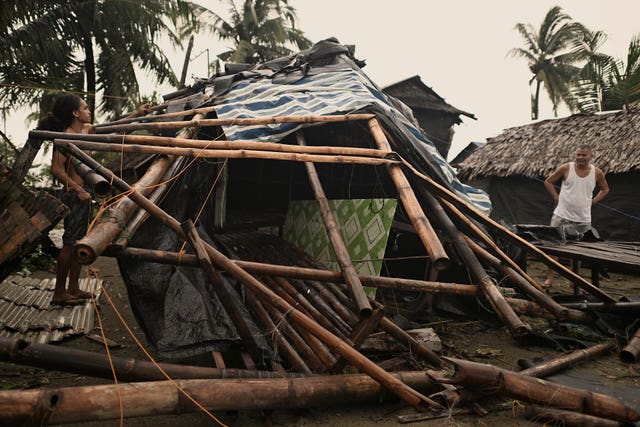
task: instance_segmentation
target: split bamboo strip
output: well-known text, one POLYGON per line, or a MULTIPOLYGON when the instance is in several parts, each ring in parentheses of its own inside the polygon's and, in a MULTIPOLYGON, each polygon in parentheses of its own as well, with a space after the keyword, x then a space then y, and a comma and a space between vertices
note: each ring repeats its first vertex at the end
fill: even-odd
POLYGON ((59 144, 72 143, 84 150, 103 152, 127 152, 151 154, 161 154, 179 156, 219 159, 223 158, 236 159, 258 159, 288 161, 347 164, 358 164, 376 166, 394 164, 398 161, 388 159, 353 156, 313 154, 236 149, 225 150, 221 149, 212 149, 169 147, 162 146, 101 143, 64 138, 53 140, 59 144))
MULTIPOLYGON (((124 226, 132 215, 139 209, 135 203, 128 198, 123 198, 115 205, 109 209, 109 213, 112 217, 111 221, 106 221, 98 222, 94 228, 88 232, 86 236, 77 242, 74 248, 74 255, 80 264, 91 264, 97 257, 101 255, 108 246, 121 232, 124 226)), ((136 184, 131 188, 136 191, 142 191, 145 196, 153 190, 147 187, 158 183, 160 177, 164 177, 167 171, 174 162, 174 158, 158 158, 154 162, 136 184)), ((197 129, 190 128, 182 131, 179 136, 184 137, 192 136, 197 129)), ((103 175, 104 178, 110 181, 115 176, 112 171, 109 177, 103 175)))
MULTIPOLYGON (((228 258, 211 246, 205 243, 205 247, 214 264, 227 272, 233 277, 250 289, 254 290, 260 298, 268 301, 284 313, 298 326, 306 330, 322 341, 332 350, 344 357, 353 365, 373 378, 409 405, 421 410, 432 408, 441 409, 441 405, 429 399, 400 381, 368 359, 336 336, 327 331, 310 318, 297 310, 228 258)), ((134 192, 128 196, 158 220, 171 229, 184 240, 185 236, 177 220, 169 215, 142 195, 134 192)), ((69 153, 91 167, 106 178, 111 178, 113 174, 73 144, 69 144, 65 146, 69 153)), ((122 191, 129 191, 130 187, 127 183, 117 177, 113 177, 113 184, 122 191)))
POLYGON ((455 226, 442 207, 438 202, 424 187, 420 187, 420 193, 423 197, 422 200, 429 209, 433 218, 442 230, 449 238, 460 256, 463 260, 471 276, 473 282, 479 285, 483 294, 489 302, 497 315, 507 326, 514 337, 519 337, 531 331, 531 327, 521 320, 506 301, 504 297, 499 291, 493 279, 488 275, 475 255, 467 243, 461 231, 455 226))
MULTIPOLYGON (((475 285, 442 282, 426 281, 410 279, 365 275, 359 275, 361 282, 367 286, 395 289, 405 291, 409 291, 474 296, 479 295, 479 287, 475 285)), ((343 278, 340 272, 312 268, 270 264, 246 261, 233 261, 240 267, 254 274, 260 274, 286 277, 324 282, 343 283, 343 278)), ((178 265, 198 266, 195 256, 187 254, 181 255, 174 252, 137 248, 111 248, 107 255, 118 256, 158 263, 178 265)))
MULTIPOLYGON (((397 189, 399 197, 403 205, 431 260, 433 266, 438 270, 442 270, 448 267, 450 261, 435 231, 424 213, 400 165, 394 164, 388 164, 387 168, 392 179, 397 189)), ((368 123, 372 135, 377 144, 379 149, 391 153, 392 151, 390 146, 377 119, 371 118, 368 123)))
POLYGON ((549 381, 541 381, 535 378, 484 364, 452 358, 444 358, 454 365, 455 371, 451 378, 440 375, 431 375, 436 381, 465 387, 465 389, 475 390, 479 392, 499 394, 527 402, 580 412, 595 416, 623 421, 640 421, 640 414, 619 400, 611 396, 557 384, 549 381))
POLYGON ((190 139, 178 137, 168 137, 148 135, 87 134, 68 133, 36 130, 30 132, 39 138, 50 140, 59 139, 68 139, 81 141, 107 143, 123 145, 130 144, 204 149, 253 150, 307 154, 342 155, 378 158, 386 158, 389 152, 371 148, 332 146, 317 146, 311 145, 303 147, 289 144, 248 140, 212 140, 190 139))
POLYGON ((480 211, 470 203, 464 200, 449 190, 414 168, 410 163, 403 161, 403 163, 418 177, 422 179, 439 198, 449 201, 493 230, 499 233, 509 240, 519 245, 529 252, 539 256, 543 262, 567 279, 589 293, 598 297, 607 302, 615 302, 615 298, 585 280, 580 276, 562 265, 546 254, 535 246, 496 222, 480 211))
MULTIPOLYGON (((120 418, 120 396, 123 403, 123 414, 125 418, 155 415, 170 415, 199 411, 194 405, 186 401, 172 382, 152 382, 11 391, 0 391, 0 421, 5 425, 22 425, 65 424, 120 418)), ((214 411, 237 410, 260 410, 284 408, 301 408, 373 402, 378 403, 386 393, 378 383, 364 374, 347 375, 315 376, 306 378, 262 379, 178 380, 177 384, 198 402, 214 411)), ((438 388, 422 371, 390 374, 396 381, 426 392, 431 392, 438 388)))
POLYGON ((256 118, 211 119, 194 119, 187 121, 140 123, 106 126, 94 130, 97 134, 120 132, 130 132, 140 130, 148 130, 177 129, 187 127, 233 126, 245 126, 262 125, 284 123, 330 123, 367 120, 375 116, 371 114, 352 114, 350 115, 316 116, 287 116, 256 118))
MULTIPOLYGON (((0 360, 17 364, 37 367, 44 369, 52 369, 81 375, 104 378, 113 380, 114 371, 119 381, 157 381, 166 379, 155 364, 150 362, 131 358, 125 358, 112 355, 108 357, 104 354, 54 345, 33 343, 18 339, 0 338, 0 360), (112 372, 110 361, 114 366, 112 372)), ((281 374, 269 371, 260 371, 236 369, 224 369, 163 363, 157 365, 170 377, 174 379, 236 378, 275 378, 296 376, 296 374, 281 374)))
MULTIPOLYGON (((259 363, 263 359, 263 355, 245 319, 238 303, 239 299, 234 299, 232 295, 233 289, 214 268, 195 227, 190 219, 181 224, 182 229, 188 241, 195 251, 200 265, 203 271, 211 283, 213 289, 220 302, 222 307, 231 320, 241 338, 243 343, 254 362, 259 363)), ((209 312, 211 320, 215 318, 213 314, 209 312)), ((196 287, 200 288, 202 286, 197 283, 196 287)), ((205 307, 210 307, 205 301, 205 307)))
MULTIPOLYGON (((305 166, 307 170, 308 177, 321 214, 329 241, 332 247, 341 271, 359 315, 362 317, 370 316, 372 310, 368 298, 360 281, 357 273, 351 261, 348 251, 340 233, 337 222, 330 207, 318 175, 314 164, 306 161, 305 166)), ((307 146, 302 132, 298 131, 296 135, 299 146, 307 146)))

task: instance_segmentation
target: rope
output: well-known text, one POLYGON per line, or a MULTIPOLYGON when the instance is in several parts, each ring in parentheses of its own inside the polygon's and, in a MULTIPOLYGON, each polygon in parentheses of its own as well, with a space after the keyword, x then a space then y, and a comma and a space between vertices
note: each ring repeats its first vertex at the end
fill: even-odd
MULTIPOLYGON (((166 379, 175 386, 177 390, 181 393, 197 407, 222 427, 228 427, 217 418, 201 404, 197 401, 172 378, 167 374, 151 355, 135 335, 113 302, 106 289, 100 281, 101 289, 107 300, 124 327, 135 342, 145 355, 166 379)), ((97 279, 99 279, 98 275, 94 270, 89 272, 97 279)), ((107 355, 114 370, 110 354, 107 349, 107 355)), ((103 334, 103 339, 105 338, 103 334)))

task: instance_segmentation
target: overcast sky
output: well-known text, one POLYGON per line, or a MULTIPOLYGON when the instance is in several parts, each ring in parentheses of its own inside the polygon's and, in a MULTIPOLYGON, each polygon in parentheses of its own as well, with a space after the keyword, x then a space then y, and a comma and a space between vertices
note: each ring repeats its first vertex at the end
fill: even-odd
MULTIPOLYGON (((602 51, 624 60, 631 36, 640 32, 640 0, 570 0, 558 1, 536 0, 529 1, 511 0, 451 0, 447 1, 415 0, 374 1, 370 0, 289 0, 297 10, 299 26, 313 42, 333 36, 343 43, 356 45, 356 57, 366 61, 365 73, 381 87, 417 75, 449 103, 457 108, 475 114, 477 121, 464 117, 461 125, 456 126, 450 158, 472 141, 481 141, 498 134, 504 129, 529 122, 530 106, 529 72, 524 60, 507 56, 511 48, 524 46, 514 27, 518 22, 530 23, 537 28, 548 10, 557 4, 575 20, 594 30, 601 30, 609 35, 602 51)), ((192 83, 192 76, 204 77, 206 70, 207 48, 210 59, 228 47, 211 37, 196 37, 187 82, 192 83)), ((24 142, 26 113, 22 112, 7 124, 7 130, 18 143, 24 142)), ((176 73, 180 74, 184 57, 184 52, 172 52, 166 48, 176 73)), ((154 88, 162 94, 174 90, 168 87, 159 88, 147 81, 143 86, 143 93, 150 93, 154 88)), ((217 0, 197 1, 215 11, 225 12, 217 0)), ((548 105, 541 105, 541 119, 552 118, 548 105)))

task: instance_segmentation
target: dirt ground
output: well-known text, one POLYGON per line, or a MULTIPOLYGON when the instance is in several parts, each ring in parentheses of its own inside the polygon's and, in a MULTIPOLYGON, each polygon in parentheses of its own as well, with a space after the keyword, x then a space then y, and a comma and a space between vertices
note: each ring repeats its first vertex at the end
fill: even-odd
MULTIPOLYGON (((443 322, 434 327, 443 343, 444 354, 491 364, 517 371, 517 361, 521 359, 548 358, 560 355, 558 351, 551 348, 521 345, 514 341, 504 327, 472 319, 441 317, 432 320, 443 322)), ((266 414, 249 411, 234 413, 215 413, 226 425, 243 426, 281 425, 286 426, 320 425, 335 426, 397 426, 397 415, 412 413, 411 409, 392 402, 388 403, 298 410, 279 410, 266 414)), ((64 373, 0 363, 0 389, 16 389, 75 386, 113 383, 111 381, 64 373)), ((487 426, 498 425, 531 426, 540 424, 525 420, 521 403, 504 400, 481 401, 490 414, 484 417, 460 415, 416 423, 427 426, 487 426)), ((600 379, 607 384, 638 389, 640 385, 640 366, 623 364, 615 352, 574 368, 600 379)), ((144 346, 148 345, 130 310, 127 292, 114 259, 101 257, 93 267, 106 284, 105 289, 131 330, 144 346)), ((122 345, 112 350, 113 355, 145 359, 145 355, 132 338, 104 296, 101 296, 99 309, 106 337, 122 345)), ((209 417, 201 412, 171 416, 158 416, 124 419, 124 425, 133 426, 215 425, 209 417)), ((612 274, 601 280, 601 288, 615 296, 640 296, 640 277, 612 274)), ((59 345, 104 353, 104 346, 83 336, 67 340, 59 345)), ((571 294, 573 288, 559 278, 550 293, 571 294)), ((536 262, 529 262, 529 273, 541 281, 545 277, 542 265, 536 262)), ((87 426, 111 426, 120 423, 116 420, 81 423, 87 426)), ((528 318, 534 327, 544 327, 548 322, 528 318)), ((93 334, 100 334, 97 321, 93 334)), ((47 272, 38 272, 37 275, 52 275, 47 272)))

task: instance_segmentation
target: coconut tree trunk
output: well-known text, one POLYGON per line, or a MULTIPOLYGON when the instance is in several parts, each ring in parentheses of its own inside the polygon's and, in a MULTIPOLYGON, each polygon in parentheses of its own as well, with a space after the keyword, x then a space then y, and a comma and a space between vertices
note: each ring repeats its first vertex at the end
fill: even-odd
POLYGON ((86 83, 86 91, 89 95, 86 101, 91 112, 92 123, 95 117, 95 110, 96 102, 95 98, 96 86, 96 75, 94 54, 92 37, 88 34, 83 35, 83 47, 85 55, 84 63, 86 83))

